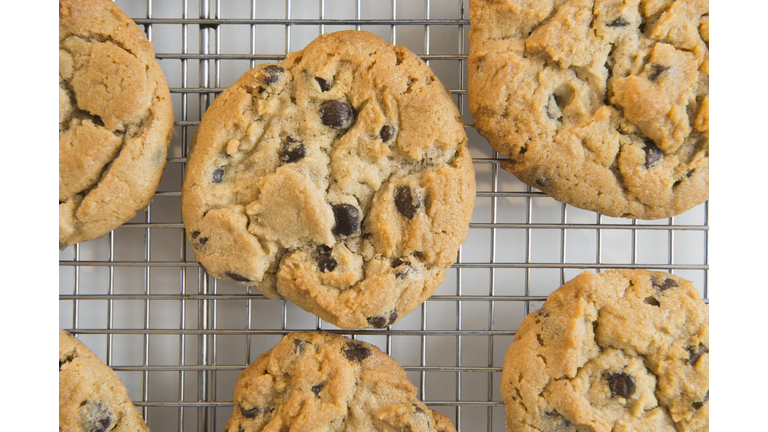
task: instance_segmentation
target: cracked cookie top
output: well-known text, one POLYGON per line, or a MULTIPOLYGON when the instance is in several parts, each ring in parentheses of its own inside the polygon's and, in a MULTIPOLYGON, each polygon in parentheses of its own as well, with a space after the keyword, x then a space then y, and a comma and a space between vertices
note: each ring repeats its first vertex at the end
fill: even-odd
POLYGON ((105 364, 81 342, 67 332, 59 329, 59 427, 61 431, 84 432, 128 432, 150 432, 139 412, 129 398, 126 389, 115 372, 105 364))
POLYGON ((690 282, 667 273, 641 270, 615 270, 596 275, 586 271, 551 294, 541 309, 528 315, 521 324, 506 354, 502 372, 501 391, 506 410, 506 424, 509 431, 666 431, 708 431, 709 387, 708 308, 690 282))
POLYGON ((403 47, 394 46, 367 32, 344 31, 320 36, 301 51, 289 54, 283 62, 256 66, 223 92, 204 114, 190 150, 182 193, 183 220, 197 260, 211 275, 245 285, 253 285, 270 298, 284 297, 328 322, 343 328, 381 328, 394 323, 429 297, 443 279, 468 231, 475 195, 474 171, 460 114, 449 93, 423 61, 403 47))
POLYGON ((654 219, 677 215, 708 199, 708 81, 708 2, 704 0, 570 0, 544 1, 516 0, 470 0, 470 15, 468 83, 470 107, 476 128, 501 155, 508 157, 500 166, 527 184, 567 204, 615 217, 654 219))
POLYGON ((59 248, 100 237, 133 217, 137 211, 148 204, 157 187, 166 164, 166 155, 173 128, 173 116, 169 90, 151 45, 136 24, 109 0, 59 0, 59 220, 59 248))
POLYGON ((448 417, 431 410, 417 398, 417 389, 407 378, 405 370, 393 359, 374 346, 364 342, 325 332, 295 332, 287 335, 271 350, 262 355, 242 372, 235 383, 233 413, 225 428, 225 432, 252 432, 264 430, 280 430, 326 432, 361 431, 456 432, 448 417))

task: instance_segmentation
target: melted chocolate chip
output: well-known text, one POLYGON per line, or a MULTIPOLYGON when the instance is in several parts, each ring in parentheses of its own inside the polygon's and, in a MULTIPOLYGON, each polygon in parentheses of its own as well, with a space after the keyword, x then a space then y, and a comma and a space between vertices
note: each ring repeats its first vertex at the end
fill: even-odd
POLYGON ((303 353, 305 347, 308 342, 300 339, 294 339, 293 341, 295 347, 299 354, 303 353))
POLYGON ((267 85, 271 85, 278 81, 280 76, 285 70, 281 67, 277 65, 269 65, 264 68, 265 73, 266 71, 265 81, 267 85))
POLYGON ((391 125, 386 125, 381 128, 379 135, 383 142, 386 142, 390 140, 394 134, 394 129, 391 125))
POLYGON ((306 156, 306 147, 302 141, 298 141, 289 135, 283 142, 279 154, 280 160, 285 163, 292 163, 302 159, 306 156))
POLYGON ((649 169, 657 165, 664 155, 662 151, 658 148, 652 140, 648 139, 644 140, 646 157, 645 168, 649 169))
POLYGON ((675 280, 670 278, 666 278, 660 281, 656 278, 652 278, 652 283, 655 287, 661 291, 664 291, 671 288, 678 287, 679 285, 675 280))
POLYGON ((703 346, 704 345, 699 344, 697 348, 693 347, 688 347, 687 350, 689 353, 689 359, 685 362, 693 366, 697 363, 697 362, 702 356, 704 354, 709 352, 707 347, 703 346))
POLYGON ((214 183, 221 183, 223 179, 224 172, 223 168, 217 168, 213 173, 213 179, 214 183))
POLYGON ((337 101, 325 101, 320 108, 320 112, 322 123, 327 126, 337 129, 346 129, 351 125, 354 117, 354 111, 352 107, 345 103, 337 101))
POLYGON ((200 231, 195 231, 191 233, 191 235, 192 239, 196 239, 201 233, 200 231))
POLYGON ((251 282, 251 280, 245 277, 235 273, 226 270, 225 274, 230 278, 236 281, 241 282, 251 282))
POLYGON ((338 204, 333 206, 333 210, 335 222, 331 232, 336 235, 350 236, 359 230, 360 220, 360 211, 355 207, 348 204, 338 204))
POLYGON ((611 27, 624 27, 629 25, 629 22, 628 22, 621 16, 606 24, 606 26, 611 27))
POLYGON ((321 384, 318 384, 311 387, 311 391, 318 397, 319 397, 319 393, 323 387, 323 386, 322 382, 321 384))
POLYGON ((322 92, 326 92, 330 89, 330 85, 328 83, 325 79, 319 77, 315 77, 315 79, 319 86, 322 92))
POLYGON ((651 69, 649 73, 648 78, 650 81, 656 81, 659 77, 661 74, 670 69, 670 67, 668 66, 659 65, 655 64, 651 64, 649 69, 651 69))
POLYGON ((111 429, 115 423, 115 417, 110 408, 105 404, 101 402, 95 402, 83 401, 80 405, 80 423, 83 429, 87 432, 105 432, 111 429))
POLYGON ((421 207, 421 201, 418 196, 414 199, 410 186, 399 186, 395 192, 395 202, 398 212, 409 219, 413 218, 421 207))
POLYGON ((632 376, 623 372, 618 373, 608 374, 606 377, 612 396, 613 397, 621 397, 626 399, 632 396, 635 391, 635 381, 632 376))
POLYGON ((366 358, 371 355, 370 349, 358 343, 352 342, 347 342, 345 350, 344 348, 344 353, 346 357, 350 361, 362 361, 366 358))
POLYGON ((240 411, 243 417, 248 418, 254 418, 259 415, 261 411, 260 411, 258 407, 255 407, 251 409, 246 409, 241 406, 240 411))

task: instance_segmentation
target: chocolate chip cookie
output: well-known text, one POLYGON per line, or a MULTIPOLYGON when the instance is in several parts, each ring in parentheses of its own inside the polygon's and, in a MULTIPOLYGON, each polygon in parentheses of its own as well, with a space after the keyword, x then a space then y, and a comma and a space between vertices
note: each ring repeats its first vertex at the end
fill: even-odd
POLYGON ((586 271, 551 294, 541 309, 528 315, 522 322, 506 355, 502 373, 501 391, 506 409, 506 426, 511 431, 677 431, 708 431, 709 400, 708 308, 690 282, 667 273, 638 270, 617 270, 596 275, 586 271))
POLYGON ((405 370, 393 359, 374 346, 364 342, 325 332, 295 332, 287 335, 272 349, 261 356, 241 373, 235 384, 233 414, 226 426, 225 432, 252 432, 264 430, 319 431, 370 431, 454 432, 455 428, 447 417, 430 409, 416 397, 417 389, 407 378, 405 370))
POLYGON ((704 0, 577 0, 550 2, 523 0, 470 0, 468 85, 470 108, 476 128, 505 159, 500 166, 532 187, 570 205, 615 217, 656 219, 679 214, 709 199, 708 131, 709 94, 708 47, 708 2, 704 0))
POLYGON ((104 432, 124 432, 149 431, 139 412, 129 398, 126 389, 115 372, 105 364, 82 343, 65 331, 60 329, 59 334, 59 427, 61 431, 104 432))
POLYGON ((373 34, 361 31, 343 31, 321 36, 280 63, 256 66, 220 95, 206 112, 193 138, 182 191, 182 211, 185 228, 197 260, 212 276, 255 287, 271 299, 285 298, 322 319, 342 328, 382 328, 393 324, 428 298, 442 281, 468 231, 475 195, 474 172, 461 117, 450 94, 422 60, 405 48, 388 44, 373 34))
POLYGON ((150 42, 134 22, 109 0, 59 0, 59 248, 100 237, 130 219, 149 203, 159 183, 166 161, 166 155, 173 128, 173 115, 169 89, 150 42))

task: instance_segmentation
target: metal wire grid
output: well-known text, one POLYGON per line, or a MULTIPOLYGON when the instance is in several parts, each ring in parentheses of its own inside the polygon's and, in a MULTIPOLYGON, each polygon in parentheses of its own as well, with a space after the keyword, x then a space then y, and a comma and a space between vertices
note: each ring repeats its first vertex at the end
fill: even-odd
POLYGON ((468 9, 467 0, 347 0, 219 1, 215 0, 127 1, 116 2, 148 33, 170 85, 176 120, 166 171, 153 203, 129 222, 103 238, 71 247, 60 253, 59 326, 73 332, 119 374, 152 430, 222 431, 231 413, 233 384, 240 371, 290 331, 319 329, 339 332, 375 344, 401 363, 427 405, 449 416, 459 431, 502 431, 504 412, 498 385, 504 355, 523 316, 539 307, 551 291, 582 271, 615 268, 652 268, 676 273, 693 281, 706 301, 708 297, 708 210, 707 203, 677 217, 651 222, 610 218, 564 205, 527 186, 499 169, 499 156, 472 127, 466 96, 468 9), (257 63, 278 61, 322 33, 343 29, 367 30, 419 54, 451 90, 465 120, 478 182, 477 201, 469 234, 445 280, 432 298, 392 327, 384 330, 349 331, 338 329, 286 302, 268 300, 255 291, 207 276, 197 264, 185 238, 180 213, 180 190, 188 144, 202 115, 213 99, 239 76, 257 63))

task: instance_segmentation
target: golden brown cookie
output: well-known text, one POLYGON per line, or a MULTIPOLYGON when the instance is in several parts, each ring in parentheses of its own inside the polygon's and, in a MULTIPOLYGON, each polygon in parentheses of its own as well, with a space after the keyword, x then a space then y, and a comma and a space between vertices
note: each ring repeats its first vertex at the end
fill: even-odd
POLYGON ((127 221, 149 203, 159 183, 166 161, 166 155, 173 128, 173 117, 170 93, 150 42, 134 22, 109 0, 60 0, 59 5, 59 240, 59 248, 100 237, 127 221))
POLYGON ((129 398, 126 389, 115 372, 105 364, 83 344, 67 332, 59 329, 59 431, 76 432, 128 432, 150 432, 139 412, 129 398))
POLYGON ((392 324, 426 300, 440 284, 467 234, 475 196, 474 171, 460 114, 449 93, 422 60, 403 47, 394 46, 367 32, 344 31, 320 36, 301 51, 291 54, 279 64, 261 65, 249 71, 218 97, 202 118, 189 155, 182 193, 183 220, 197 260, 211 275, 245 285, 253 285, 271 299, 283 297, 332 324, 346 328, 381 328, 392 324))
POLYGON ((502 371, 501 392, 506 408, 506 424, 509 431, 661 431, 676 432, 709 430, 709 349, 708 308, 690 282, 667 273, 638 270, 615 270, 597 275, 585 272, 565 284, 550 295, 541 309, 528 315, 522 322, 506 355, 502 371))
POLYGON ((573 0, 556 2, 523 0, 470 0, 470 17, 468 81, 470 108, 476 128, 505 159, 500 165, 526 183, 567 204, 615 217, 654 219, 677 215, 707 200, 709 191, 708 136, 709 89, 708 52, 708 2, 704 0, 573 0))
POLYGON ((325 332, 295 332, 287 335, 272 349, 261 356, 241 373, 235 384, 233 414, 226 426, 225 432, 253 432, 267 430, 316 431, 374 431, 456 432, 448 417, 430 409, 416 397, 417 389, 407 378, 405 370, 393 359, 374 346, 364 342, 325 332))

